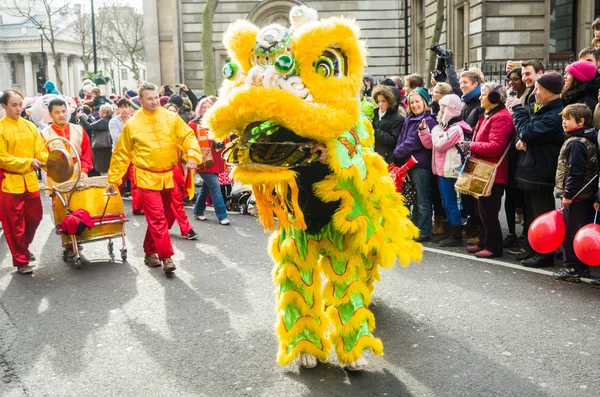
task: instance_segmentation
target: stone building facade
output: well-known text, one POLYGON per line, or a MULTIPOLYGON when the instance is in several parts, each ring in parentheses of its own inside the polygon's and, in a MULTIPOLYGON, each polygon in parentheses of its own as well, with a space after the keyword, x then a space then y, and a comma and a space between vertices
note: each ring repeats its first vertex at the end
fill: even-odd
MULTIPOLYGON (((535 58, 547 60, 567 60, 591 42, 592 34, 591 23, 600 12, 600 0, 440 0, 445 2, 445 20, 440 44, 454 50, 457 65, 484 66, 507 61, 535 58)), ((436 16, 437 0, 376 0, 354 1, 330 0, 326 1, 298 0, 220 0, 213 23, 215 63, 216 75, 220 79, 220 69, 228 61, 221 40, 227 25, 238 19, 248 19, 261 27, 274 22, 288 25, 288 12, 295 4, 304 4, 318 10, 320 18, 343 15, 357 19, 369 49, 368 72, 379 78, 386 76, 426 71, 436 16)), ((173 84, 183 82, 195 89, 201 89, 204 65, 201 52, 202 12, 206 2, 201 0, 177 0, 174 7, 172 0, 144 0, 148 78, 152 81, 173 84)))

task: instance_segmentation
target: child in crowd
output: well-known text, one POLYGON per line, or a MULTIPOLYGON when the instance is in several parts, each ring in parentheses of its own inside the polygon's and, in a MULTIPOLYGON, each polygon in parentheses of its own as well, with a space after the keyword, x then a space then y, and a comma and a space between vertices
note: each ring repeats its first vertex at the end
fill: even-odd
POLYGON ((593 39, 591 43, 592 47, 596 48, 600 48, 600 17, 596 18, 592 24, 592 27, 594 35, 593 39))
POLYGON ((447 220, 445 236, 438 244, 443 247, 455 247, 463 245, 462 236, 462 225, 461 216, 457 201, 457 194, 454 188, 462 163, 461 155, 458 150, 457 144, 465 139, 465 134, 470 135, 472 131, 471 127, 462 120, 461 113, 463 105, 460 98, 456 94, 443 96, 439 101, 440 109, 438 117, 439 124, 434 127, 430 132, 428 127, 419 131, 419 136, 424 147, 433 150, 432 159, 432 168, 433 174, 439 176, 438 181, 447 220))
POLYGON ((599 173, 597 131, 592 126, 592 111, 584 104, 574 104, 566 106, 561 114, 563 119, 562 125, 565 135, 565 141, 561 147, 556 174, 554 194, 556 198, 562 199, 562 213, 566 228, 566 235, 563 243, 564 259, 564 266, 552 274, 555 279, 573 282, 579 282, 581 277, 589 277, 589 267, 581 262, 575 254, 573 246, 575 234, 588 223, 594 204, 598 188, 598 184, 595 179, 599 173))

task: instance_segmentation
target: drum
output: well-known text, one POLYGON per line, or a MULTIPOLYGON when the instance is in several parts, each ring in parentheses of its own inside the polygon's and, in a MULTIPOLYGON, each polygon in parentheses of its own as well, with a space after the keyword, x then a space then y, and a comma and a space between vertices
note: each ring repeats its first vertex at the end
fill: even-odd
MULTIPOLYGON (((109 197, 104 195, 108 182, 106 176, 95 177, 80 179, 75 190, 70 193, 55 193, 52 198, 52 204, 55 224, 57 225, 61 223, 67 215, 67 209, 64 204, 63 200, 68 203, 70 210, 84 209, 93 217, 101 217, 109 197)), ((107 224, 95 226, 91 229, 87 229, 81 236, 77 236, 77 240, 82 240, 111 235, 121 234, 123 227, 122 223, 107 224)), ((124 205, 121 197, 117 189, 117 195, 111 196, 106 209, 105 218, 110 218, 124 213, 124 205)), ((69 181, 56 185, 57 189, 64 191, 69 191, 73 188, 76 181, 69 181)), ((71 241, 69 236, 61 235, 63 242, 68 243, 71 241)))

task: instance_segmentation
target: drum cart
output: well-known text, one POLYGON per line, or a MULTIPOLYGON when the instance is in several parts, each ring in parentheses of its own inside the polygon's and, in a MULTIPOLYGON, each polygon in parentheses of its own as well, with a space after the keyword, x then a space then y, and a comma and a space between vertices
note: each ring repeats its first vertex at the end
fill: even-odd
MULTIPOLYGON (((73 259, 76 268, 81 268, 82 264, 79 245, 108 240, 107 248, 109 253, 112 257, 114 250, 114 239, 121 238, 122 244, 120 251, 122 261, 127 260, 127 251, 125 235, 125 225, 127 221, 122 200, 118 190, 116 195, 112 196, 105 193, 108 182, 107 177, 95 177, 80 179, 80 159, 75 149, 71 146, 77 160, 77 175, 75 179, 60 183, 51 187, 51 197, 55 228, 56 233, 60 235, 62 243, 62 259, 66 262, 69 258, 68 250, 72 249, 74 254, 73 259), (80 209, 86 210, 90 215, 94 224, 92 228, 84 230, 80 235, 66 235, 62 229, 62 221, 74 211, 80 209)), ((68 140, 59 137, 51 140, 61 140, 70 145, 68 140)))

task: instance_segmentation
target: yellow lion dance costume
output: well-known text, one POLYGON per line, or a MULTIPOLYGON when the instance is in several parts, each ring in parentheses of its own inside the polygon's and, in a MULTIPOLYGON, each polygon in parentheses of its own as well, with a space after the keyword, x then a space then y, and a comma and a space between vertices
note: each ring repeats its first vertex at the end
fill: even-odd
POLYGON ((393 266, 398 258, 404 267, 412 260, 420 260, 423 248, 412 240, 418 236, 418 230, 408 219, 408 212, 390 179, 385 161, 373 151, 374 137, 370 121, 360 113, 358 96, 367 57, 356 22, 342 17, 317 21, 316 11, 301 5, 291 10, 291 29, 278 25, 270 25, 261 29, 247 21, 238 21, 230 26, 223 39, 231 61, 222 71, 229 80, 224 83, 219 101, 205 114, 204 122, 216 139, 225 139, 232 133, 238 136, 223 153, 227 162, 234 165, 233 178, 240 183, 252 185, 261 221, 266 230, 275 230, 270 241, 270 253, 276 264, 273 277, 277 287, 277 332, 280 342, 278 362, 285 366, 300 356, 301 365, 308 367, 316 366, 316 359, 327 360, 333 344, 340 362, 351 369, 361 369, 363 350, 370 348, 377 355, 383 354, 382 342, 372 335, 376 323, 369 308, 374 282, 380 279, 379 268, 393 266), (326 164, 319 163, 320 153, 310 153, 315 141, 326 148, 326 164), (322 286, 322 274, 327 282, 322 286))

